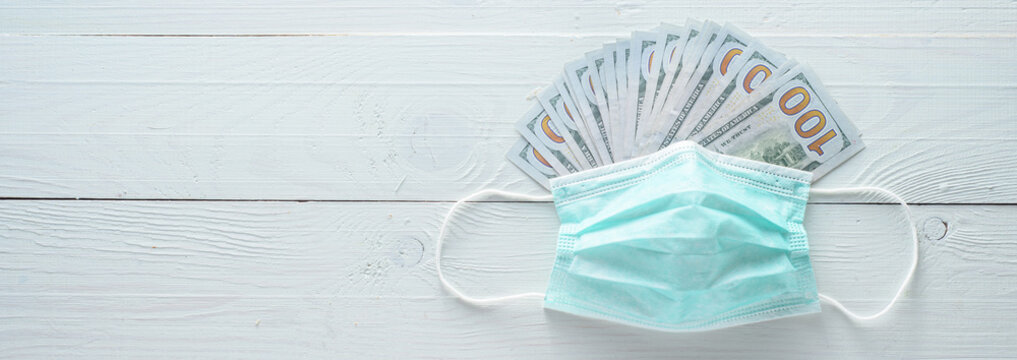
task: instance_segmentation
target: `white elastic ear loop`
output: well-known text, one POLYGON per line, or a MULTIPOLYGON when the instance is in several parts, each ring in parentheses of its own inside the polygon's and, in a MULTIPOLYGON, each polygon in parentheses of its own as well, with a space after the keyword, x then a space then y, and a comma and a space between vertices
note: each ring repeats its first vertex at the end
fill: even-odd
POLYGON ((871 315, 863 316, 857 314, 848 309, 837 300, 829 296, 822 294, 818 294, 819 298, 835 307, 854 320, 869 320, 877 318, 887 313, 892 306, 897 302, 910 282, 916 270, 918 262, 918 238, 915 223, 913 220, 909 205, 898 195, 885 189, 874 187, 848 187, 850 188, 818 189, 813 188, 811 192, 818 194, 837 194, 867 192, 877 192, 891 197, 898 201, 904 208, 907 219, 909 223, 912 236, 913 246, 911 257, 911 264, 909 269, 895 295, 883 309, 876 313, 871 315))
POLYGON ((449 211, 442 223, 440 231, 437 240, 435 254, 435 261, 439 280, 447 289, 460 299, 469 303, 480 305, 520 298, 533 297, 538 297, 543 298, 546 294, 536 292, 524 293, 504 296, 485 298, 479 298, 466 295, 446 280, 443 274, 441 266, 441 253, 443 240, 449 220, 460 205, 476 197, 490 195, 496 195, 514 200, 531 201, 546 201, 553 200, 553 195, 535 196, 492 189, 486 189, 474 193, 456 202, 449 211))

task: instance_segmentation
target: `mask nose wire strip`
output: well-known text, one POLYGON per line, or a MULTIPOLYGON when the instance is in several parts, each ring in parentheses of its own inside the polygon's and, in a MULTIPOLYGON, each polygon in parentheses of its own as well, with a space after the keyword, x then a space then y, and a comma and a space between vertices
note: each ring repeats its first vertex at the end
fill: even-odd
POLYGON ((918 262, 918 240, 916 228, 909 205, 901 197, 894 193, 885 189, 874 187, 848 187, 846 188, 820 189, 813 188, 811 192, 815 194, 838 194, 855 193, 874 192, 883 194, 893 198, 903 206, 910 228, 912 240, 911 263, 907 273, 904 278, 896 293, 886 306, 878 312, 873 314, 864 316, 859 315, 848 309, 837 300, 831 297, 820 293, 819 298, 840 310, 846 315, 855 320, 869 320, 877 318, 887 313, 892 306, 897 302, 910 282, 916 270, 918 262))
POLYGON ((465 294, 448 282, 443 273, 441 265, 443 240, 446 234, 446 229, 450 219, 460 205, 472 199, 479 197, 486 197, 492 195, 496 195, 500 197, 514 200, 529 201, 546 201, 553 200, 553 195, 536 196, 510 192, 494 189, 484 189, 457 201, 451 208, 443 220, 436 243, 435 256, 435 261, 438 277, 443 286, 460 299, 469 303, 480 305, 498 302, 520 298, 535 297, 543 298, 546 294, 537 292, 523 293, 503 296, 484 298, 473 297, 465 294))

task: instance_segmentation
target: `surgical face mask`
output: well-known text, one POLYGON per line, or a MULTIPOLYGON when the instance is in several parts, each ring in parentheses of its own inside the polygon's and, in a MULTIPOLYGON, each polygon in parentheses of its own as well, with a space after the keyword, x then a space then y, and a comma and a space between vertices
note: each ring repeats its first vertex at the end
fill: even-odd
POLYGON ((693 331, 714 329, 820 311, 820 301, 826 301, 857 321, 883 316, 900 297, 917 267, 917 236, 908 206, 899 196, 879 188, 810 189, 811 173, 714 153, 691 142, 682 142, 650 155, 562 177, 551 180, 552 196, 531 196, 486 189, 457 202, 448 213, 437 239, 436 264, 440 281, 452 293, 468 303, 483 304, 525 297, 542 297, 547 308, 583 316, 665 331, 693 331), (853 313, 831 297, 818 293, 809 255, 809 248, 803 220, 809 193, 879 192, 891 196, 904 206, 914 243, 910 267, 896 294, 882 310, 866 317, 853 313), (447 281, 441 269, 441 247, 448 221, 462 202, 492 194, 515 200, 544 201, 553 199, 561 223, 556 254, 546 293, 528 293, 492 298, 475 298, 461 292, 447 281))

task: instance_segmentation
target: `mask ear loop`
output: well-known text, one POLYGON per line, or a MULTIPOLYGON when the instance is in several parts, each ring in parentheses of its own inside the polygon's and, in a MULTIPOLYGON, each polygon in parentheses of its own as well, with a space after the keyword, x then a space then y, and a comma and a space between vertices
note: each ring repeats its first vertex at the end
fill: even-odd
POLYGON ((822 294, 818 294, 819 298, 840 310, 846 315, 855 320, 869 320, 877 318, 887 313, 890 309, 899 299, 910 282, 916 270, 918 262, 918 240, 915 223, 913 219, 909 206, 906 201, 896 194, 885 189, 874 187, 849 187, 847 188, 823 189, 812 189, 811 192, 817 194, 838 194, 868 192, 875 192, 883 194, 893 198, 901 204, 904 208, 907 219, 910 225, 913 247, 911 254, 911 264, 895 295, 885 307, 877 313, 865 316, 859 315, 848 309, 837 300, 829 296, 822 294))
POLYGON ((495 195, 513 200, 530 201, 545 201, 554 200, 552 195, 535 196, 492 189, 486 189, 474 193, 456 202, 448 212, 442 223, 436 244, 435 255, 435 261, 438 277, 443 286, 460 299, 466 302, 478 305, 488 304, 520 298, 535 297, 543 298, 546 294, 537 292, 523 293, 497 297, 483 298, 473 297, 465 294, 448 282, 443 274, 441 264, 441 257, 443 240, 446 234, 446 229, 450 219, 460 205, 474 198, 491 195, 495 195))

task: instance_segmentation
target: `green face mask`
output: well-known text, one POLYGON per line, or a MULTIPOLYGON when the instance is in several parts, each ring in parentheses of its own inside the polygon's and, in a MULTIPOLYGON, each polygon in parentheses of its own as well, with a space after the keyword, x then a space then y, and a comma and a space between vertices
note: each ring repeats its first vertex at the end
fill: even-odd
MULTIPOLYGON (((570 175, 552 180, 552 194, 561 224, 555 260, 546 293, 532 293, 485 299, 468 297, 446 281, 441 270, 441 243, 445 230, 443 223, 436 250, 439 279, 451 292, 466 301, 479 304, 531 296, 543 297, 545 307, 578 315, 666 331, 693 331, 713 329, 820 311, 820 300, 827 301, 853 318, 863 320, 882 316, 900 296, 917 266, 917 238, 912 222, 911 231, 915 243, 910 270, 893 299, 878 314, 858 316, 831 298, 818 293, 810 261, 803 217, 810 190, 811 173, 718 154, 686 141, 650 155, 570 175)), ((449 212, 449 217, 461 203, 473 197, 492 193, 520 200, 548 200, 552 199, 486 190, 459 201, 449 212)), ((836 190, 811 189, 813 193, 876 191, 889 195, 908 207, 901 198, 885 190, 874 188, 851 188, 836 190)))

